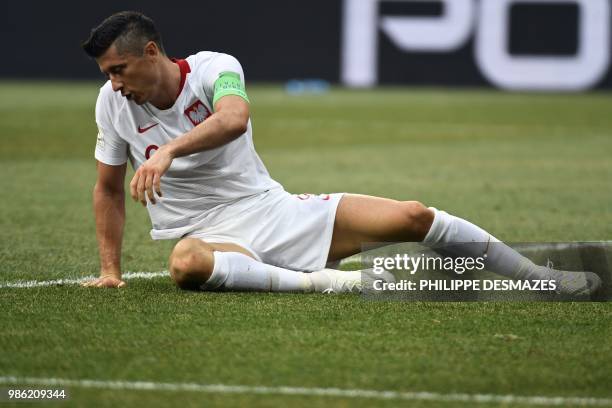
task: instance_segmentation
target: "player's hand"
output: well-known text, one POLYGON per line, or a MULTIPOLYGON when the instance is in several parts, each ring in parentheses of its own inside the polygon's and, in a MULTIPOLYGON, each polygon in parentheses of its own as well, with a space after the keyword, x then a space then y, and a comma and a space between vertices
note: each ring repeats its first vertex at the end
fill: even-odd
POLYGON ((133 199, 140 202, 144 207, 147 204, 146 195, 152 204, 156 204, 154 190, 160 198, 162 196, 160 180, 162 176, 168 169, 172 162, 173 158, 169 151, 165 146, 161 146, 152 156, 139 167, 130 183, 130 192, 133 199))
POLYGON ((98 278, 82 283, 81 286, 86 287, 112 288, 121 288, 126 285, 125 281, 113 275, 103 275, 98 278))

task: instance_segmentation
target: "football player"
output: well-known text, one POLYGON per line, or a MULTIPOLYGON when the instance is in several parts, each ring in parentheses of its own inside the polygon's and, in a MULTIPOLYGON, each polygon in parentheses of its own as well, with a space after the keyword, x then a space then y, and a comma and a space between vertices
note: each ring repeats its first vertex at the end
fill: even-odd
POLYGON ((124 181, 128 159, 135 170, 130 186, 130 196, 148 209, 152 224, 152 239, 180 239, 170 255, 169 268, 172 278, 179 287, 188 289, 295 292, 360 292, 365 272, 344 272, 325 268, 327 264, 360 252, 363 242, 420 242, 434 249, 447 244, 475 243, 460 250, 457 256, 485 256, 487 269, 515 279, 556 281, 561 292, 572 294, 590 294, 600 286, 600 280, 595 274, 562 272, 535 264, 472 223, 416 201, 402 201, 354 194, 292 195, 270 176, 254 147, 244 73, 239 61, 227 54, 203 51, 183 59, 168 58, 153 20, 137 12, 121 12, 111 16, 93 29, 82 47, 109 79, 100 90, 95 110, 98 133, 95 154, 97 161, 97 180, 93 194, 101 267, 100 277, 85 284, 98 287, 123 287, 120 260, 125 213, 124 200, 124 181))

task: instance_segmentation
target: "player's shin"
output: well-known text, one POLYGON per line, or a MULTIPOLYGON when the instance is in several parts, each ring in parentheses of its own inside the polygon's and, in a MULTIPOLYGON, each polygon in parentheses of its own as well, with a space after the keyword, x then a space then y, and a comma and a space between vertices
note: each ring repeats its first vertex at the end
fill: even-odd
POLYGON ((548 269, 536 265, 531 261, 481 228, 465 220, 434 208, 430 207, 436 214, 432 225, 424 240, 423 244, 445 255, 469 257, 484 257, 484 263, 487 270, 515 279, 526 280, 546 279, 550 278, 548 269))
POLYGON ((240 253, 215 251, 213 272, 210 277, 201 288, 205 290, 219 290, 252 292, 253 291, 263 292, 324 293, 361 293, 364 285, 371 285, 374 280, 381 280, 385 282, 395 281, 392 274, 376 275, 368 271, 343 271, 331 269, 325 269, 309 273, 299 272, 265 264, 240 253))
POLYGON ((308 274, 265 264, 240 253, 214 251, 214 268, 210 277, 201 288, 207 290, 248 291, 271 292, 284 292, 305 293, 312 292, 314 288, 308 274))

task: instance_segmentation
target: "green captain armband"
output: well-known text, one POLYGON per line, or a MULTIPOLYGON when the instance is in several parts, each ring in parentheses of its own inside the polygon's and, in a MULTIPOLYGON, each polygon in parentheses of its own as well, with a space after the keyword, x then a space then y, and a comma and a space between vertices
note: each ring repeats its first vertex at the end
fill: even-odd
POLYGON ((236 95, 241 97, 250 103, 243 84, 238 73, 230 72, 222 72, 214 84, 213 107, 218 100, 224 96, 231 95, 236 95))

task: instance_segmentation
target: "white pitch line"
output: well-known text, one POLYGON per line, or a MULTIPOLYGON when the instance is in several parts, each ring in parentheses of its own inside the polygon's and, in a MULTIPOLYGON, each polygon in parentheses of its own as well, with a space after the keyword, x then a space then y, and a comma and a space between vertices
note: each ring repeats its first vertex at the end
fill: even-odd
POLYGON ((180 391, 225 394, 248 394, 271 395, 308 396, 350 398, 363 398, 389 400, 482 403, 521 404, 543 406, 612 406, 612 399, 606 398, 580 397, 519 396, 511 395, 482 394, 419 392, 384 391, 361 389, 321 388, 294 387, 280 386, 276 387, 186 383, 161 383, 142 381, 110 381, 85 379, 40 378, 5 376, 0 378, 0 384, 9 385, 37 385, 61 387, 72 387, 123 390, 180 391))
MULTIPOLYGON (((75 285, 97 278, 94 276, 87 276, 82 278, 72 279, 62 279, 42 281, 30 280, 32 281, 22 281, 6 282, 0 283, 0 289, 5 288, 29 288, 53 286, 75 285)), ((123 280, 142 279, 150 279, 158 277, 164 277, 169 276, 169 271, 161 271, 159 272, 127 272, 122 275, 123 280)))

